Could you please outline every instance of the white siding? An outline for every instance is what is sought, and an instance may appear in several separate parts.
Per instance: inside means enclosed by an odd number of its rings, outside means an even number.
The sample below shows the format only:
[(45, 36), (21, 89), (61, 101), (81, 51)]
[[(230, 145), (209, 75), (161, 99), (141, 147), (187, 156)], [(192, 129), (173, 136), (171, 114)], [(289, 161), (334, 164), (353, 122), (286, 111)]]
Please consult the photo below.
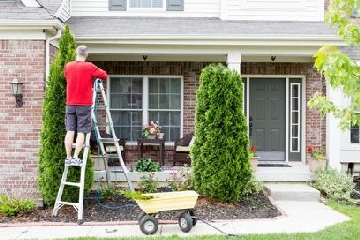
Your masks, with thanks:
[(259, 20), (282, 21), (323, 21), (324, 13), (324, 0), (251, 0), (222, 0), (228, 4), (223, 3), (222, 16), (223, 19), (236, 20)]
[(128, 9), (127, 11), (109, 11), (108, 6), (108, 0), (71, 0), (71, 15), (74, 16), (135, 16), (174, 17), (219, 17), (219, 5), (221, 0), (184, 0), (184, 11), (147, 10), (145, 11)]

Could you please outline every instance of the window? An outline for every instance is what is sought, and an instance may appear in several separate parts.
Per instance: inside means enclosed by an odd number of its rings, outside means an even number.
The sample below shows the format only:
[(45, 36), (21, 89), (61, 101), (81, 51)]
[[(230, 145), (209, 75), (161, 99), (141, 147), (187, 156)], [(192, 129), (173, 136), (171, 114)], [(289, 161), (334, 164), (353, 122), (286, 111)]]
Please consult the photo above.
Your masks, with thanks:
[(132, 8), (163, 8), (163, 0), (129, 0), (129, 7)]
[(300, 150), (300, 108), (300, 83), (291, 83), (290, 96), (291, 99), (290, 104), (290, 139), (291, 137), (290, 146), (290, 151), (293, 152), (299, 152)]
[(165, 11), (184, 11), (184, 0), (108, 0), (109, 2), (109, 10), (114, 11), (126, 11), (128, 8), (133, 9), (155, 9)]
[(112, 115), (115, 131), (118, 138), (125, 138), (129, 141), (136, 141), (137, 138), (140, 138), (143, 126), (150, 121), (158, 121), (162, 129), (165, 133), (165, 138), (167, 142), (180, 137), (181, 131), (182, 101), (182, 79), (179, 77), (110, 77), (110, 111)]

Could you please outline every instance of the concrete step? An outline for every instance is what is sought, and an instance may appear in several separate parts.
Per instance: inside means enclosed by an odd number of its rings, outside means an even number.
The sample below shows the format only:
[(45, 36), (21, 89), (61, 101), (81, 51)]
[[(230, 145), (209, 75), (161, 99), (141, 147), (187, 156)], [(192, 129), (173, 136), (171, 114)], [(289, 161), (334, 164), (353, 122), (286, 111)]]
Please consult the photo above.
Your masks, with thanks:
[(272, 197), (275, 201), (316, 201), (316, 202), (320, 201), (320, 193), (317, 189), (313, 188), (308, 185), (304, 183), (265, 183), (264, 186), (264, 190), (267, 195)]
[(313, 175), (310, 171), (308, 166), (300, 163), (287, 163), (292, 167), (257, 167), (255, 174), (257, 179), (262, 182), (303, 182), (305, 183), (311, 181)]

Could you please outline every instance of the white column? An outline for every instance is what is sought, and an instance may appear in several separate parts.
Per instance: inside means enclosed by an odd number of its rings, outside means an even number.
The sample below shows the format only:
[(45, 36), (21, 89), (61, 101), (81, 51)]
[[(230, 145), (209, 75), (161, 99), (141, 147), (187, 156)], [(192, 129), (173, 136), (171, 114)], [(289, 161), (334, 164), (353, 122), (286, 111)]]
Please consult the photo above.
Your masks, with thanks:
[(240, 75), (241, 73), (241, 53), (239, 52), (231, 52), (227, 54), (227, 66), (229, 69), (233, 69), (237, 71)]
[[(326, 119), (326, 151), (328, 160), (331, 167), (336, 169), (340, 169), (341, 151), (341, 143), (342, 137), (341, 130), (339, 127), (339, 121), (331, 114), (327, 114)], [(334, 90), (328, 83), (327, 86), (327, 96), (335, 103), (339, 104), (343, 102), (342, 92), (338, 90)]]

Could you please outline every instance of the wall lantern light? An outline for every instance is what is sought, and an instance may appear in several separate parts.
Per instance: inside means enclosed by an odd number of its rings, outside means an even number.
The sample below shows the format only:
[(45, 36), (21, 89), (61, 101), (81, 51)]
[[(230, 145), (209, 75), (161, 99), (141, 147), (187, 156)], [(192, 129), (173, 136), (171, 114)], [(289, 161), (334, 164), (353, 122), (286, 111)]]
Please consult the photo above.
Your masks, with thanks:
[(15, 76), (15, 77), (11, 83), (10, 83), (13, 96), (14, 95), (16, 102), (16, 107), (22, 107), (23, 103), (23, 97), (22, 92), (23, 82), (19, 82), (17, 78), (17, 76)]

